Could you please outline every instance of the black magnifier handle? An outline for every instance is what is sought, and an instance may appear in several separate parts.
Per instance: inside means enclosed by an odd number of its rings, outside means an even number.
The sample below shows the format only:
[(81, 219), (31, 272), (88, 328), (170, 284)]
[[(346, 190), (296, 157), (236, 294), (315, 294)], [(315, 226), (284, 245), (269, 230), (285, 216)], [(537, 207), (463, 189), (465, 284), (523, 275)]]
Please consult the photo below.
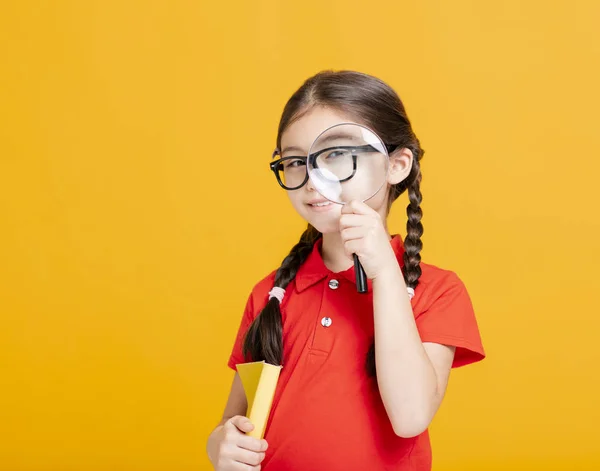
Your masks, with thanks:
[(354, 260), (354, 265), (356, 277), (356, 281), (357, 291), (360, 293), (367, 293), (367, 277), (358, 257), (355, 253), (353, 256)]

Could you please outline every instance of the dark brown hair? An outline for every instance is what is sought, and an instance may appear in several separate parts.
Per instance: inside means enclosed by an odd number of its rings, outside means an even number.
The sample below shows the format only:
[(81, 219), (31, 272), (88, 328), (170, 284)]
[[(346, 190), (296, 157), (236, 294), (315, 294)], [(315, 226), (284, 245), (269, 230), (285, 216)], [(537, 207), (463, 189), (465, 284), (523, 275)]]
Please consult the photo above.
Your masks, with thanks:
[[(287, 102), (280, 121), (277, 138), (277, 148), (281, 149), (281, 136), (288, 126), (316, 106), (327, 107), (352, 116), (375, 131), (386, 144), (409, 149), (414, 156), (411, 171), (406, 179), (390, 188), (388, 204), (388, 212), (392, 203), (408, 189), (409, 204), (407, 208), (407, 234), (404, 241), (404, 262), (403, 275), (408, 287), (416, 288), (419, 282), (422, 244), (421, 237), (423, 233), (420, 184), (421, 180), (420, 161), (424, 153), (408, 119), (403, 103), (393, 89), (380, 79), (363, 73), (344, 71), (323, 71), (306, 80)], [(279, 301), (272, 297), (251, 325), (246, 335), (243, 348), (244, 356), (254, 361), (265, 361), (279, 366), (283, 361), (283, 329)], [(322, 235), (310, 224), (298, 242), (284, 259), (275, 276), (274, 286), (285, 289), (295, 277), (298, 270), (311, 252), (314, 244)], [(367, 355), (366, 366), (370, 375), (375, 376), (375, 351), (373, 343)]]

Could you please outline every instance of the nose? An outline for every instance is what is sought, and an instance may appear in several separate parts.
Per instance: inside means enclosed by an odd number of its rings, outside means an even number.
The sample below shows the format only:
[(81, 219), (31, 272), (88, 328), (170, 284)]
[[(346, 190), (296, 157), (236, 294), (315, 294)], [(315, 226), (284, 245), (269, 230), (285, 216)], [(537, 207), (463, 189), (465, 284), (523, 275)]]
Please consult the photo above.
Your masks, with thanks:
[(309, 177), (306, 183), (306, 190), (310, 192), (314, 192), (315, 190), (312, 180)]

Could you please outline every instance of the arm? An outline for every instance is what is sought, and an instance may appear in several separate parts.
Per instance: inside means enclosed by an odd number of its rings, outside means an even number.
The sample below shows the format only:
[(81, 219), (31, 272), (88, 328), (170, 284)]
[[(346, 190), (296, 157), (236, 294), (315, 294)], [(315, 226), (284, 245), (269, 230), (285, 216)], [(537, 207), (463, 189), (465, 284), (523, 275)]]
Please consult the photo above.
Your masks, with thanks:
[(445, 393), (454, 356), (455, 348), (433, 343), (422, 343), (416, 326), (412, 309), (400, 267), (396, 263), (373, 280), (373, 293), (375, 336), (375, 353), (378, 384), (383, 403), (396, 434), (403, 437), (412, 437), (424, 432), (431, 422), (441, 403)]

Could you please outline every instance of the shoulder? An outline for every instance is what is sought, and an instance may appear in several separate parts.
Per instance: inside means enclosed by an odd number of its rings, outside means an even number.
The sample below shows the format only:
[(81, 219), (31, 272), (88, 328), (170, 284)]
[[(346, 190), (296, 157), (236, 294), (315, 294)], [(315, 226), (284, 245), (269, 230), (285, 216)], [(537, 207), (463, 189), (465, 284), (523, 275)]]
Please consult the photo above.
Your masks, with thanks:
[(419, 279), (419, 284), (422, 288), (432, 292), (442, 291), (450, 287), (457, 286), (464, 286), (463, 282), (460, 278), (457, 273), (451, 270), (438, 267), (438, 266), (426, 263), (420, 263), (422, 273)]
[(415, 295), (415, 303), (418, 308), (417, 311), (423, 311), (435, 304), (443, 298), (450, 296), (455, 297), (460, 294), (460, 295), (468, 297), (466, 286), (457, 273), (451, 270), (441, 268), (435, 265), (424, 263), (420, 264), (422, 272)]

